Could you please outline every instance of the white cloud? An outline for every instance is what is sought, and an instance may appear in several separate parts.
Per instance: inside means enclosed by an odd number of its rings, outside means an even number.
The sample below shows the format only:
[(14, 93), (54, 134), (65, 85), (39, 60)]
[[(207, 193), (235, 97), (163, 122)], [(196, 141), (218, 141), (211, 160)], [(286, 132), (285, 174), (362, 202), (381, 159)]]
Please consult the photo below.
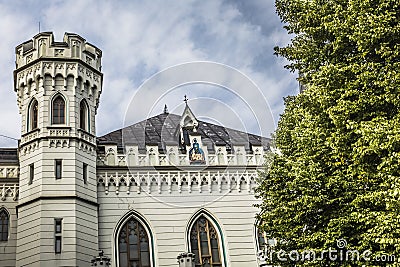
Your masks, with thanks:
[[(282, 96), (297, 93), (295, 77), (283, 68), (284, 61), (272, 55), (274, 46), (287, 43), (289, 39), (273, 9), (273, 1), (227, 1), (104, 1), (87, 0), (75, 1), (63, 1), (0, 1), (0, 32), (3, 37), (0, 47), (0, 96), (2, 100), (0, 126), (0, 133), (18, 138), (21, 127), (13, 89), (14, 49), (16, 45), (30, 38), (37, 33), (37, 22), (41, 21), (42, 31), (53, 31), (57, 40), (61, 40), (64, 32), (75, 32), (103, 50), (104, 87), (97, 118), (97, 133), (101, 135), (122, 126), (127, 105), (141, 83), (160, 70), (178, 64), (195, 60), (203, 60), (219, 62), (237, 68), (257, 83), (271, 107), (275, 121), (283, 110)], [(171, 101), (175, 98), (175, 103), (167, 103), (170, 107), (182, 103), (183, 93), (189, 89), (181, 88), (164, 100)], [(143, 101), (155, 102), (159, 97), (160, 92), (155, 88), (150, 90)], [(209, 90), (190, 90), (190, 98), (210, 96)], [(222, 100), (226, 106), (235, 107), (237, 99), (221, 94)], [(257, 96), (242, 90), (251, 105), (257, 105)], [(226, 117), (221, 119), (221, 123), (236, 126), (234, 117)], [(15, 142), (9, 142), (0, 137), (0, 146), (15, 146)], [(221, 107), (211, 105), (209, 110), (218, 113)], [(136, 121), (144, 119), (143, 113), (137, 111)], [(192, 110), (201, 113), (195, 103)], [(250, 127), (250, 131), (257, 131)]]

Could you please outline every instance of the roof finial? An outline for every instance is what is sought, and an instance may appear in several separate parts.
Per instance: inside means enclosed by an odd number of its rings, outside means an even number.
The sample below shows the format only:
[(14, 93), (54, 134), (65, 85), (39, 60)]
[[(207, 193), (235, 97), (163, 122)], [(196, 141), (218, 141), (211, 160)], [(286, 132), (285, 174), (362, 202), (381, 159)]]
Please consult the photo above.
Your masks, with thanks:
[(169, 112), (166, 104), (165, 103), (164, 110), (164, 114), (168, 114)]
[(188, 100), (186, 94), (184, 97), (184, 101), (186, 104), (187, 106), (187, 102)]

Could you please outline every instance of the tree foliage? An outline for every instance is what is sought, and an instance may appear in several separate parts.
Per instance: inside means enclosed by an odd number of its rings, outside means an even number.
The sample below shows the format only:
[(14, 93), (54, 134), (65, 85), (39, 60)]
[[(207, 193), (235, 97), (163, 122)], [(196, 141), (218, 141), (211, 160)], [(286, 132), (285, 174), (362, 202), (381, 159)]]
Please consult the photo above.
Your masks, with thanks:
[[(357, 250), (362, 254), (366, 250), (372, 251), (368, 261), (357, 260), (331, 261), (326, 254), (323, 261), (282, 261), (273, 257), (274, 263), (283, 266), (327, 266), (371, 266), (400, 265), (400, 2), (393, 0), (276, 0), (277, 13), (285, 24), (287, 31), (294, 36), (290, 44), (285, 47), (275, 48), (275, 53), (289, 60), (288, 69), (301, 73), (299, 80), (306, 88), (301, 94), (285, 98), (285, 110), (278, 124), (275, 140), (279, 153), (274, 155), (274, 159), (269, 169), (261, 174), (258, 196), (262, 199), (260, 217), (263, 229), (278, 241), (275, 251), (312, 250), (318, 253), (329, 248), (338, 249), (336, 240), (345, 239), (347, 244), (342, 251)], [(379, 262), (376, 257), (396, 255), (396, 262)]]

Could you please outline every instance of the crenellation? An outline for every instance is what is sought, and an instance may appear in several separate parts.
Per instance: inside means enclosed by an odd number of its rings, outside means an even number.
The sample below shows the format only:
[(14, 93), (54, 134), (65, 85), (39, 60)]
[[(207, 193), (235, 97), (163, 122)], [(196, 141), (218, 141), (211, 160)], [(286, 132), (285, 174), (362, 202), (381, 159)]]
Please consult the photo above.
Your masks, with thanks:
[[(17, 69), (22, 67), (38, 59), (51, 57), (58, 58), (68, 58), (79, 59), (86, 63), (91, 67), (100, 71), (101, 69), (101, 61), (102, 53), (100, 49), (91, 44), (86, 42), (83, 38), (75, 34), (65, 33), (64, 35), (63, 42), (55, 42), (54, 39), (53, 33), (49, 32), (42, 32), (35, 36), (30, 40), (16, 47), (16, 65)], [(87, 62), (86, 57), (90, 57), (91, 61)]]

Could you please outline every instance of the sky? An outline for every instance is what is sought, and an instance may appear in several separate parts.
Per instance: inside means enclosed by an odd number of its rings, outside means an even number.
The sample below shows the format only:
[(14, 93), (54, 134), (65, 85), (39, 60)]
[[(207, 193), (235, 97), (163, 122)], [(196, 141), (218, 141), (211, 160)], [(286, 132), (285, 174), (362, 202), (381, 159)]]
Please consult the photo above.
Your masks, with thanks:
[(117, 1), (95, 0), (65, 1), (53, 0), (0, 0), (0, 32), (2, 39), (0, 43), (0, 147), (17, 147), (17, 141), (3, 136), (20, 139), (21, 121), (13, 85), (13, 71), (15, 67), (15, 46), (32, 38), (40, 31), (52, 31), (56, 41), (61, 41), (65, 32), (76, 33), (102, 50), (103, 88), (97, 113), (97, 137), (161, 113), (166, 103), (170, 113), (182, 114), (185, 104), (183, 100), (186, 94), (189, 106), (197, 118), (228, 127), (269, 137), (276, 127), (280, 115), (284, 109), (283, 97), (299, 93), (295, 74), (283, 68), (287, 61), (273, 54), (274, 46), (284, 46), (291, 41), (276, 13), (273, 0), (226, 0), (209, 0), (197, 1), (187, 0)]

